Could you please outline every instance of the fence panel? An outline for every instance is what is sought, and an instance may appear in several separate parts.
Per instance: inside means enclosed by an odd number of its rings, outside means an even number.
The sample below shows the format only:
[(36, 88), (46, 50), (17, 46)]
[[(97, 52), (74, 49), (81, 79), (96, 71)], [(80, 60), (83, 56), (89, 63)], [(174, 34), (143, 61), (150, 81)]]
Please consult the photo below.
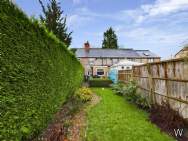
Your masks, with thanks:
[(182, 59), (175, 59), (164, 61), (153, 63), (146, 64), (138, 66), (134, 66), (133, 69), (132, 75), (134, 80), (137, 82), (140, 89), (145, 97), (149, 98), (152, 102), (161, 105), (163, 101), (164, 102), (169, 103), (172, 109), (179, 111), (179, 113), (183, 118), (188, 119), (188, 62), (186, 59), (180, 58)]
[(120, 81), (124, 81), (125, 83), (129, 82), (132, 78), (132, 70), (119, 70), (118, 73), (118, 80)]

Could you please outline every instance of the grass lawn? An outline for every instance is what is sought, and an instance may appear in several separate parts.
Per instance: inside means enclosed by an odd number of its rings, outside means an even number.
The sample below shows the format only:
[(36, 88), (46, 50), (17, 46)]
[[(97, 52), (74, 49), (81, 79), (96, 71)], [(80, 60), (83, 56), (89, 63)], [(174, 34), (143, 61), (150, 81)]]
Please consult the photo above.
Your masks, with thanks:
[(106, 88), (103, 90), (100, 88), (94, 88), (93, 91), (98, 95), (101, 97), (101, 101), (95, 107), (91, 108), (88, 112), (88, 123), (87, 131), (86, 135), (87, 141), (174, 141), (174, 139), (170, 137), (166, 134), (165, 133), (161, 133), (159, 129), (153, 124), (151, 124), (148, 120), (148, 114), (145, 112), (139, 109), (135, 106), (127, 102), (121, 97), (114, 94), (110, 89)]

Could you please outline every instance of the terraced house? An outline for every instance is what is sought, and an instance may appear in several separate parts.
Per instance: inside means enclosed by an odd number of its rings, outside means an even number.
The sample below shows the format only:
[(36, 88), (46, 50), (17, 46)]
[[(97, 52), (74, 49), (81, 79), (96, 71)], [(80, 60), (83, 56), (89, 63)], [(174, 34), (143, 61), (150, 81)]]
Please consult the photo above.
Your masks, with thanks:
[(130, 61), (133, 61), (142, 63), (155, 62), (160, 61), (160, 57), (157, 55), (148, 50), (135, 50), (131, 48), (126, 48), (112, 49), (92, 48), (91, 47), (89, 43), (87, 43), (89, 42), (85, 43), (83, 48), (75, 48), (75, 53), (77, 57), (80, 61), (83, 66), (84, 66), (85, 70), (85, 75), (99, 76), (103, 76), (104, 77), (108, 76), (108, 71), (111, 66), (117, 63), (122, 60), (126, 59)]
[(176, 52), (175, 58), (179, 58), (188, 56), (188, 43), (186, 46), (181, 49), (177, 54)]

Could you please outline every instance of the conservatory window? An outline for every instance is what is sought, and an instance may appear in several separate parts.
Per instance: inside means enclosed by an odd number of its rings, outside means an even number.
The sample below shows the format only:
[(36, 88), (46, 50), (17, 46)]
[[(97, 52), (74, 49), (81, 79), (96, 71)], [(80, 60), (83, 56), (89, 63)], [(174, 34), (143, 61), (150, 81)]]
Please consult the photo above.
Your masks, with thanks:
[(127, 68), (126, 66), (126, 69), (130, 69), (132, 68), (128, 66)]

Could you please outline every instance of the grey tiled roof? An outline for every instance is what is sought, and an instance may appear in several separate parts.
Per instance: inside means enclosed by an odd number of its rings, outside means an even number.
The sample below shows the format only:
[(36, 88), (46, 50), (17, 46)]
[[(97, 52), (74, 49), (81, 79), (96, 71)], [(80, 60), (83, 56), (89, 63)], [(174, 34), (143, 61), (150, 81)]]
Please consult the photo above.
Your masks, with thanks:
[(87, 51), (86, 52), (84, 48), (77, 48), (76, 51), (76, 56), (79, 58), (88, 57), (93, 58), (97, 58), (101, 57), (106, 58), (141, 58), (139, 57), (146, 58), (159, 58), (159, 56), (157, 56), (157, 55), (153, 53), (148, 50), (141, 50), (125, 49), (107, 49), (95, 48), (91, 48), (89, 49), (91, 50)]
[(160, 57), (150, 51), (148, 50), (135, 50), (139, 55), (141, 57)]

